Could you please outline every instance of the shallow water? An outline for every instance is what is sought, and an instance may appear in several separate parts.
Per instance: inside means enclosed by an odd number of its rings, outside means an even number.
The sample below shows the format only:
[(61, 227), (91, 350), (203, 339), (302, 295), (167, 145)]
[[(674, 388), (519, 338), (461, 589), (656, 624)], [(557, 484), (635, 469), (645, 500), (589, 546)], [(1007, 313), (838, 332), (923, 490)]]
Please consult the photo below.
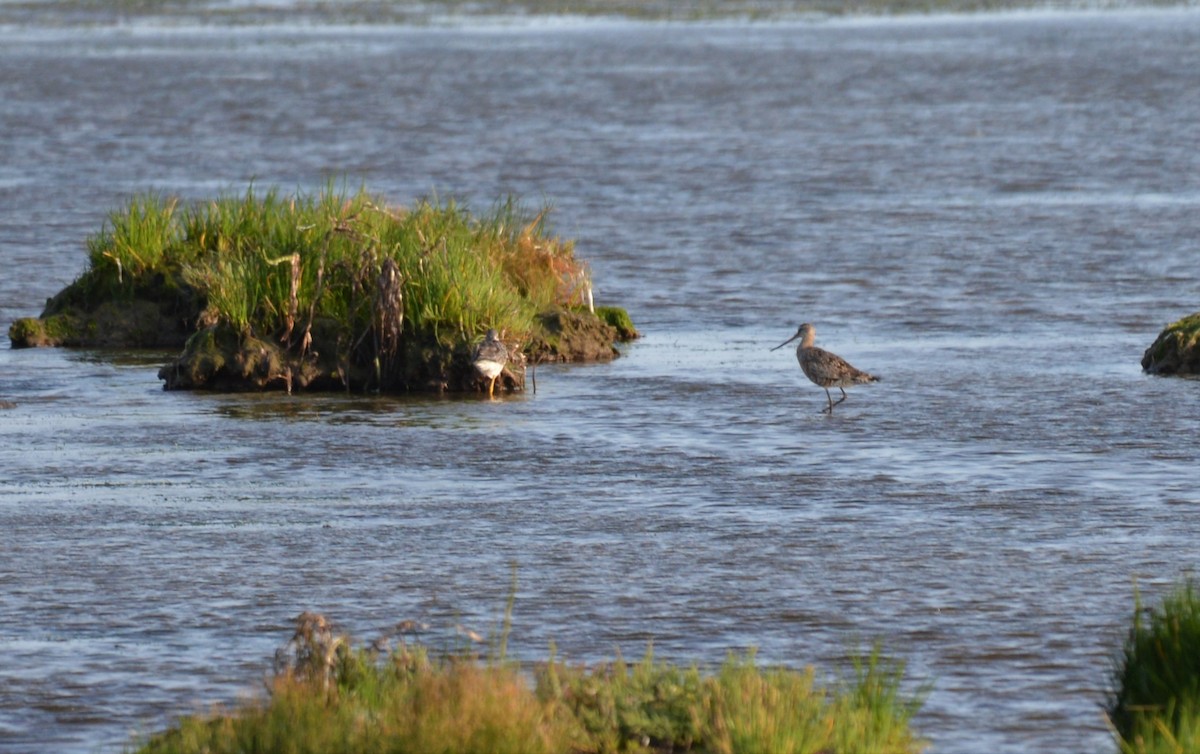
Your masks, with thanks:
[[(536, 393), (496, 400), (163, 393), (155, 371), (170, 355), (14, 350), (0, 342), (0, 431), (0, 751), (113, 751), (172, 717), (252, 692), (301, 610), (320, 610), (367, 640), (404, 618), (489, 631), (499, 620), (514, 563), (520, 580), (510, 650), (543, 659), (552, 640), (565, 657), (586, 661), (645, 651), (683, 661), (719, 662), (728, 649), (755, 646), (764, 660), (836, 670), (849, 649), (878, 639), (932, 690), (916, 724), (938, 752), (1113, 751), (1101, 712), (1111, 661), (1132, 613), (1134, 583), (1151, 596), (1195, 567), (1200, 550), (1195, 440), (1200, 430), (1200, 382), (1143, 376), (1138, 359), (1165, 323), (1197, 309), (1196, 247), (1200, 232), (1200, 13), (1145, 12), (770, 24), (643, 25), (602, 21), (447, 28), (15, 24), (0, 28), (0, 323), (31, 314), (84, 269), (84, 241), (131, 193), (153, 189), (198, 199), (255, 185), (318, 190), (331, 175), (403, 203), (432, 192), (458, 196), (482, 210), (507, 193), (555, 204), (554, 225), (592, 265), (599, 302), (625, 305), (646, 336), (610, 365), (538, 368)], [(818, 324), (818, 342), (882, 378), (824, 417), (824, 393), (804, 380), (789, 349), (769, 352), (806, 320)]]

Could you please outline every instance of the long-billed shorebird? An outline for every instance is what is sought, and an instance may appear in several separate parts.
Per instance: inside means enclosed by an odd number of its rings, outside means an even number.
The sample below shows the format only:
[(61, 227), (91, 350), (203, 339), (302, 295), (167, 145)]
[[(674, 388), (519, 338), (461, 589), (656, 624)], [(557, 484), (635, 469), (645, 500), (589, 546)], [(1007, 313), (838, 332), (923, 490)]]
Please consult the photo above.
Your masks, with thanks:
[[(800, 325), (795, 335), (771, 350), (776, 350), (799, 338), (800, 342), (796, 350), (796, 355), (803, 373), (815, 384), (825, 389), (829, 406), (821, 411), (831, 413), (834, 406), (846, 400), (845, 386), (879, 381), (879, 378), (858, 369), (837, 355), (814, 346), (815, 338), (815, 327), (807, 322)], [(829, 387), (839, 387), (842, 397), (836, 402), (832, 401)]]
[(488, 397), (493, 398), (494, 383), (505, 367), (508, 357), (507, 349), (499, 338), (496, 330), (489, 329), (484, 340), (474, 348), (472, 356), (473, 365), (484, 377), (489, 379)]

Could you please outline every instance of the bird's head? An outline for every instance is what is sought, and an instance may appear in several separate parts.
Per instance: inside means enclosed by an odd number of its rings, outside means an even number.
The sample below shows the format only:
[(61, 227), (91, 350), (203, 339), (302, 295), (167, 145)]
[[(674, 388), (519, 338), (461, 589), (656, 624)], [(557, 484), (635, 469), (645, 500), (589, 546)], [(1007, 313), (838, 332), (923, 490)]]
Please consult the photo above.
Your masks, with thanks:
[(798, 328), (795, 334), (787, 340), (770, 350), (776, 350), (800, 338), (802, 342), (810, 342), (815, 338), (815, 327), (808, 323), (803, 323)]

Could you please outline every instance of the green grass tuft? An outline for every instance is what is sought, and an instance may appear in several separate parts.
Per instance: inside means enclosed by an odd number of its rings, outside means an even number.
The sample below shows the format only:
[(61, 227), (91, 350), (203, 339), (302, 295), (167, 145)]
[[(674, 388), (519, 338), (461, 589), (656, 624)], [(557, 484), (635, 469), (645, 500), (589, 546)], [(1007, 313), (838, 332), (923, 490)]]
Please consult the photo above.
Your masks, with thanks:
[(855, 678), (830, 689), (817, 685), (812, 667), (800, 673), (781, 668), (758, 669), (752, 653), (741, 659), (731, 656), (714, 680), (712, 693), (706, 700), (705, 736), (710, 750), (724, 754), (816, 754), (820, 752), (908, 752), (924, 750), (924, 743), (914, 735), (909, 723), (921, 705), (918, 698), (907, 699), (901, 691), (903, 664), (885, 661), (877, 647), (869, 656), (855, 658)]
[[(452, 348), (493, 327), (518, 340), (527, 332), (532, 311), (550, 302), (522, 295), (524, 281), (505, 273), (508, 258), (519, 252), (496, 239), (496, 226), (508, 214), (477, 220), (453, 201), (437, 204), (422, 202), (410, 210), (394, 209), (363, 191), (352, 195), (329, 189), (317, 196), (280, 197), (274, 190), (257, 197), (252, 190), (243, 198), (227, 197), (187, 211), (181, 232), (185, 258), (197, 260), (184, 266), (185, 280), (207, 294), (206, 321), (227, 323), (240, 330), (300, 337), (300, 327), (320, 316), (343, 322), (348, 342), (365, 342), (377, 327), (374, 304), (384, 266), (390, 260), (400, 270), (403, 295), (403, 325), (409, 333)], [(576, 266), (568, 247), (541, 240), (566, 266)], [(504, 213), (517, 213), (515, 206), (506, 208)]]
[(595, 313), (603, 322), (617, 330), (619, 340), (626, 342), (637, 339), (640, 335), (635, 328), (629, 315), (625, 309), (618, 307), (603, 306), (595, 308)]
[(133, 197), (124, 209), (111, 212), (101, 231), (87, 240), (87, 245), (90, 268), (90, 291), (94, 297), (124, 299), (131, 298), (138, 283), (154, 272), (159, 271), (176, 262), (184, 251), (178, 244), (176, 221), (177, 199), (148, 194)]
[(703, 705), (705, 684), (698, 669), (694, 667), (683, 669), (654, 659), (652, 650), (648, 649), (645, 658), (631, 666), (619, 657), (614, 662), (589, 669), (551, 662), (539, 668), (537, 688), (540, 696), (554, 700), (571, 714), (587, 733), (591, 743), (587, 750), (602, 752), (620, 751), (651, 746), (661, 749), (689, 749), (702, 737), (700, 711)]
[(1123, 752), (1143, 754), (1200, 750), (1200, 592), (1190, 578), (1167, 594), (1158, 608), (1144, 610), (1139, 597), (1136, 601), (1133, 622), (1113, 673), (1113, 688), (1106, 710)]
[(1176, 334), (1184, 345), (1191, 346), (1200, 340), (1200, 312), (1198, 312), (1183, 318), (1169, 325), (1164, 332)]

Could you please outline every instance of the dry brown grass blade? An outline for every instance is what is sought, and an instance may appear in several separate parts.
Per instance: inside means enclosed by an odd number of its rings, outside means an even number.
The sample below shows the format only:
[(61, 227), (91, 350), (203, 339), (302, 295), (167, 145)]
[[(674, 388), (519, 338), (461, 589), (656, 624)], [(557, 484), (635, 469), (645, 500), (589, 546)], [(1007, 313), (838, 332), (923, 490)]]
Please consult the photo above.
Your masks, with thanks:
[(550, 210), (550, 207), (544, 207), (524, 228), (521, 232), (521, 239), (524, 240), (532, 239), (536, 231)]
[(281, 340), (286, 343), (290, 342), (290, 338), (293, 331), (298, 311), (298, 295), (301, 279), (300, 254), (294, 253), (290, 257), (291, 272), (289, 298), (289, 307), (286, 317), (287, 324), (285, 333)]
[(383, 263), (379, 276), (374, 304), (376, 321), (380, 339), (380, 352), (390, 357), (395, 355), (400, 341), (404, 319), (403, 296), (403, 277), (396, 262), (388, 257)]
[(334, 633), (333, 624), (323, 615), (306, 611), (295, 618), (296, 628), (292, 638), (284, 648), (276, 653), (276, 672), (283, 675), (295, 675), (305, 678), (313, 679), (320, 677), (327, 691), (336, 669), (338, 649), (346, 644), (345, 637)]

